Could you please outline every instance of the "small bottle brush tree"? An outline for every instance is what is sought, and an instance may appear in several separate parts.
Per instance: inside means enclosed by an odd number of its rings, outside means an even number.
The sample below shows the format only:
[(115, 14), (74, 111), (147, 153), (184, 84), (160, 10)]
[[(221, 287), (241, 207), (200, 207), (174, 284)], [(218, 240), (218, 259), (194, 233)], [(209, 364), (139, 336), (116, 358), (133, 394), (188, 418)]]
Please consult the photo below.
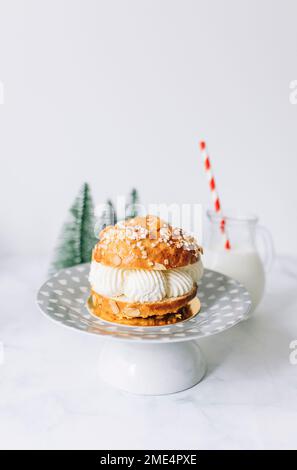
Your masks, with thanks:
[[(107, 226), (116, 224), (118, 220), (117, 214), (114, 206), (110, 198), (106, 203), (104, 208), (99, 218), (97, 219), (95, 232), (99, 238), (100, 231), (104, 229)], [(125, 220), (138, 216), (137, 204), (138, 206), (139, 198), (138, 193), (136, 189), (132, 189), (131, 193), (130, 191), (128, 202), (125, 207)]]
[(69, 211), (69, 219), (63, 226), (58, 245), (55, 251), (55, 256), (51, 268), (51, 273), (61, 269), (69, 267), (90, 261), (92, 250), (97, 240), (94, 234), (94, 208), (89, 185), (85, 182)]
[(126, 220), (132, 218), (136, 217), (138, 214), (137, 206), (139, 202), (139, 198), (137, 190), (134, 187), (130, 193), (128, 202), (126, 206)]
[[(117, 214), (111, 199), (107, 200), (106, 204), (102, 213), (95, 225), (94, 208), (89, 185), (85, 182), (69, 211), (69, 219), (64, 225), (61, 232), (58, 245), (55, 251), (54, 260), (50, 269), (50, 275), (61, 269), (91, 261), (92, 250), (98, 240), (95, 235), (99, 238), (99, 234), (107, 225), (113, 225), (117, 223)], [(138, 213), (137, 206), (139, 199), (137, 190), (133, 189), (129, 196), (129, 201), (126, 207), (126, 219), (136, 217)]]
[(98, 219), (96, 225), (96, 233), (100, 234), (101, 229), (102, 231), (106, 226), (113, 225), (117, 223), (117, 215), (113, 204), (111, 200), (109, 199), (108, 199), (103, 210), (101, 215)]

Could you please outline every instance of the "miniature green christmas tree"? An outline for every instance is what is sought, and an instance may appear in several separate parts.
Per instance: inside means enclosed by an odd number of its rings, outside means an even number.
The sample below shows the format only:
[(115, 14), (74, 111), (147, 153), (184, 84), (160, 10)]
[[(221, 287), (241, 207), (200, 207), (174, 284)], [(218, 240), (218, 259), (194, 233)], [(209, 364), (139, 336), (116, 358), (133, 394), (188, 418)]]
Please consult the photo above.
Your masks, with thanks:
[(139, 202), (139, 198), (137, 190), (134, 188), (133, 188), (130, 193), (128, 202), (126, 206), (126, 220), (132, 218), (136, 217), (138, 214), (137, 206)]
[(89, 185), (84, 183), (69, 212), (69, 220), (64, 224), (55, 253), (55, 257), (51, 267), (51, 273), (61, 269), (87, 262), (91, 260), (92, 249), (97, 241), (94, 234), (94, 212), (92, 199)]
[(100, 232), (107, 226), (116, 224), (117, 222), (117, 216), (116, 211), (112, 202), (110, 199), (108, 199), (101, 214), (97, 219), (97, 221), (95, 227), (95, 232), (99, 238), (99, 236)]

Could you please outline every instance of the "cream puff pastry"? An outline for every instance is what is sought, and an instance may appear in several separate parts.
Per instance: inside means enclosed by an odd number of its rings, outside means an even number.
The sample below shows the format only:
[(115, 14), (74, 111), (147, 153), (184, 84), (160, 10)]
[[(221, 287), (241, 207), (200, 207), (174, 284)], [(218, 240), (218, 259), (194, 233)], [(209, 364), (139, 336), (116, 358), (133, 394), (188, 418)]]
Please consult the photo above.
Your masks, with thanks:
[(100, 239), (93, 251), (89, 280), (91, 285), (91, 295), (89, 301), (89, 306), (94, 314), (108, 321), (132, 325), (151, 326), (175, 323), (189, 317), (191, 313), (188, 307), (189, 302), (196, 296), (198, 285), (203, 273), (203, 267), (201, 259), (202, 249), (193, 237), (186, 234), (183, 230), (176, 228), (154, 216), (138, 217), (106, 227), (100, 234)]

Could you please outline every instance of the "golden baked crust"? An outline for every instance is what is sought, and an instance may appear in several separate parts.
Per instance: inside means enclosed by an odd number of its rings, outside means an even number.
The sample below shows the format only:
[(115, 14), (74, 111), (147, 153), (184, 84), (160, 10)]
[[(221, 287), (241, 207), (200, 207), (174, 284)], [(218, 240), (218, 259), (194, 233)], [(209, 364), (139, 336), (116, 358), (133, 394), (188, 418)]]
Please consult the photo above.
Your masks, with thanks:
[(158, 302), (148, 302), (144, 303), (136, 302), (129, 302), (121, 299), (120, 297), (116, 298), (111, 298), (103, 296), (92, 290), (90, 298), (89, 305), (95, 315), (102, 317), (102, 314), (111, 315), (115, 315), (118, 320), (135, 318), (147, 318), (151, 316), (163, 316), (167, 314), (172, 314), (176, 313), (185, 306), (196, 296), (197, 290), (196, 284), (191, 291), (185, 295), (173, 298), (166, 298)]
[(133, 326), (162, 326), (176, 323), (187, 319), (191, 317), (192, 313), (191, 309), (187, 306), (183, 307), (176, 313), (155, 316), (151, 316), (147, 318), (125, 318), (119, 319), (118, 316), (111, 313), (104, 312), (100, 309), (98, 310), (91, 308), (92, 312), (97, 316), (106, 321), (116, 323)]
[(120, 222), (114, 226), (107, 226), (100, 234), (100, 240), (95, 247), (93, 251), (93, 259), (98, 262), (108, 266), (129, 269), (143, 269), (164, 270), (189, 265), (198, 261), (203, 250), (197, 243), (194, 237), (188, 235), (179, 228), (175, 228), (155, 216), (147, 216), (145, 217), (137, 217), (124, 222)]

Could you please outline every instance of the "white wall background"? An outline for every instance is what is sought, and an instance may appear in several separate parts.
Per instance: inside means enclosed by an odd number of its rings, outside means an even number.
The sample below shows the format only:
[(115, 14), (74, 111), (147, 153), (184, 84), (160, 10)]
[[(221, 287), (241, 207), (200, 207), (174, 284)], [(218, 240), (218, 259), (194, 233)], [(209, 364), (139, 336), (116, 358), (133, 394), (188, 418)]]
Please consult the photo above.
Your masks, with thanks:
[(293, 0), (67, 0), (0, 0), (0, 80), (4, 83), (5, 101), (0, 107), (1, 207), (0, 253), (31, 254), (45, 253), (51, 251), (67, 210), (83, 181), (90, 181), (97, 202), (126, 193), (133, 185), (137, 186), (144, 202), (201, 202), (209, 206), (210, 199), (197, 146), (201, 136), (208, 141), (224, 205), (256, 212), (273, 233), (277, 250), (281, 252), (297, 252), (297, 190), (297, 107), (289, 103), (289, 82), (297, 78), (297, 2)]

